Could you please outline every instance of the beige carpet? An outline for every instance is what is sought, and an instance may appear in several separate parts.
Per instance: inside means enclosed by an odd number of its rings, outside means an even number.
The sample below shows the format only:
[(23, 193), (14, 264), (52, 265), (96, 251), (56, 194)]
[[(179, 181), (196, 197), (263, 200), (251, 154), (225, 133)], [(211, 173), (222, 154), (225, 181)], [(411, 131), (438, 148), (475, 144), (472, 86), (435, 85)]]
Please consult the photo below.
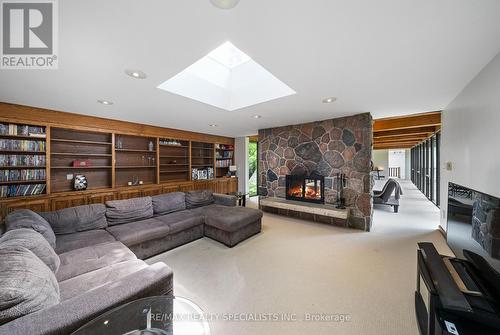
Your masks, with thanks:
[[(436, 229), (439, 219), (439, 210), (432, 204), (410, 183), (403, 181), (404, 195), (399, 215), (394, 213), (389, 207), (376, 207), (372, 232), (368, 233), (268, 214), (264, 215), (263, 232), (231, 249), (207, 238), (202, 239), (149, 259), (148, 263), (163, 261), (174, 269), (175, 295), (190, 298), (202, 307), (206, 313), (216, 313), (227, 317), (233, 313), (254, 313), (241, 315), (246, 318), (263, 317), (261, 313), (276, 313), (271, 316), (297, 317), (298, 321), (217, 321), (211, 322), (212, 335), (255, 334), (364, 334), (378, 334), (391, 335), (418, 334), (414, 312), (413, 299), (416, 277), (416, 242), (421, 241), (433, 241), (441, 253), (450, 253), (443, 238)], [(307, 313), (334, 317), (338, 314), (346, 314), (350, 320), (344, 322), (332, 321), (313, 322), (303, 320)]]

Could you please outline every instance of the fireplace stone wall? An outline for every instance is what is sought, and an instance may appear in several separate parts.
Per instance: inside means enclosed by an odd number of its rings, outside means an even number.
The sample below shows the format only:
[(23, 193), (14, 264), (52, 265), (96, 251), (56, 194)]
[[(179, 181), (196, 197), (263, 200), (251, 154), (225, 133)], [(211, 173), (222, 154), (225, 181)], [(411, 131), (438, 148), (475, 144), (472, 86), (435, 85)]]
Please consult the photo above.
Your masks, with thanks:
[(298, 175), (320, 175), (325, 177), (325, 203), (334, 204), (337, 196), (335, 175), (340, 172), (345, 173), (348, 177), (347, 186), (344, 190), (344, 195), (347, 207), (350, 213), (349, 223), (350, 227), (370, 231), (372, 219), (372, 205), (371, 194), (373, 182), (370, 173), (370, 166), (372, 155), (372, 118), (369, 112), (352, 116), (309, 123), (259, 130), (259, 167), (258, 192), (260, 196), (285, 198), (285, 179), (287, 174)]

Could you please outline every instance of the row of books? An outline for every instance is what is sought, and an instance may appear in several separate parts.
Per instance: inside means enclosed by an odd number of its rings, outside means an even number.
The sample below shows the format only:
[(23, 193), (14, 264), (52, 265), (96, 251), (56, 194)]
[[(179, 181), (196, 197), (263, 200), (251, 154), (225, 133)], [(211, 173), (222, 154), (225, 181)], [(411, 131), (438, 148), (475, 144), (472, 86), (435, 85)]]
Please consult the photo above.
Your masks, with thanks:
[(12, 185), (0, 186), (0, 198), (10, 197), (23, 196), (36, 195), (43, 194), (45, 190), (46, 184), (28, 184), (26, 185)]
[(217, 151), (216, 154), (216, 158), (226, 158), (230, 159), (234, 157), (233, 156), (234, 151)]
[(10, 167), (23, 166), (44, 167), (46, 164), (46, 159), (45, 155), (0, 155), (0, 167)]
[(23, 169), (19, 170), (4, 170), (0, 171), (0, 182), (13, 181), (25, 181), (42, 180), (46, 180), (46, 171), (43, 169)]
[(9, 151), (34, 151), (45, 152), (45, 141), (23, 140), (0, 139), (0, 150)]
[(10, 124), (0, 123), (0, 135), (18, 135), (25, 136), (42, 137), (46, 137), (45, 131), (45, 127), (25, 125)]
[(232, 161), (231, 159), (227, 159), (225, 160), (217, 160), (216, 162), (216, 166), (217, 168), (226, 167), (230, 167), (228, 166), (232, 165)]
[(227, 150), (234, 150), (234, 146), (230, 145), (216, 144), (216, 149)]

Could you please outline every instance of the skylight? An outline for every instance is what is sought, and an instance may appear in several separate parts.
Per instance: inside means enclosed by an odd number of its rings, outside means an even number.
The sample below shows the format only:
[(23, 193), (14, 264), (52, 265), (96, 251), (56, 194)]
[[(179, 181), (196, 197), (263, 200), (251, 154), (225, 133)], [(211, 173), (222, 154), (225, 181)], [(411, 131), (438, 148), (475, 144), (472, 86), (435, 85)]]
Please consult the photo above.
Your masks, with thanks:
[(295, 94), (296, 92), (285, 84), (243, 52), (228, 41), (223, 44), (178, 74), (158, 86), (160, 89), (214, 106), (225, 110), (232, 111), (257, 104)]

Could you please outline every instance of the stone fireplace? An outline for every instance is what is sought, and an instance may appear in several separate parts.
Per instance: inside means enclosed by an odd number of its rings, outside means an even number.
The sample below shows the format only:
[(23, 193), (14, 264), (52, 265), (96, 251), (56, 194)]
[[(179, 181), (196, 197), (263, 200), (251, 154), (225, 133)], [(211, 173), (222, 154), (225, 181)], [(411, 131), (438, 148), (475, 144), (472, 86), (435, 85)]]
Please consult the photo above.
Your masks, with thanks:
[(286, 175), (286, 199), (291, 200), (301, 201), (308, 202), (324, 204), (324, 177), (320, 176), (312, 176), (290, 175)]
[[(348, 219), (347, 226), (368, 231), (370, 230), (372, 219), (372, 203), (371, 198), (372, 182), (370, 174), (370, 164), (372, 156), (372, 118), (369, 112), (352, 116), (294, 125), (259, 130), (259, 162), (258, 193), (261, 199), (277, 202), (289, 201), (290, 196), (312, 197), (315, 203), (303, 203), (319, 210), (329, 207), (335, 208), (338, 196), (344, 198)], [(287, 188), (287, 180), (293, 180), (297, 176), (301, 178), (305, 176), (321, 176), (319, 196), (323, 199), (318, 199), (317, 186), (317, 180), (313, 195), (307, 190), (305, 182), (296, 182), (301, 186), (302, 190), (295, 188), (291, 195)], [(341, 194), (337, 194), (339, 187), (339, 174), (345, 175), (345, 184)], [(315, 186), (308, 181), (307, 186)]]

